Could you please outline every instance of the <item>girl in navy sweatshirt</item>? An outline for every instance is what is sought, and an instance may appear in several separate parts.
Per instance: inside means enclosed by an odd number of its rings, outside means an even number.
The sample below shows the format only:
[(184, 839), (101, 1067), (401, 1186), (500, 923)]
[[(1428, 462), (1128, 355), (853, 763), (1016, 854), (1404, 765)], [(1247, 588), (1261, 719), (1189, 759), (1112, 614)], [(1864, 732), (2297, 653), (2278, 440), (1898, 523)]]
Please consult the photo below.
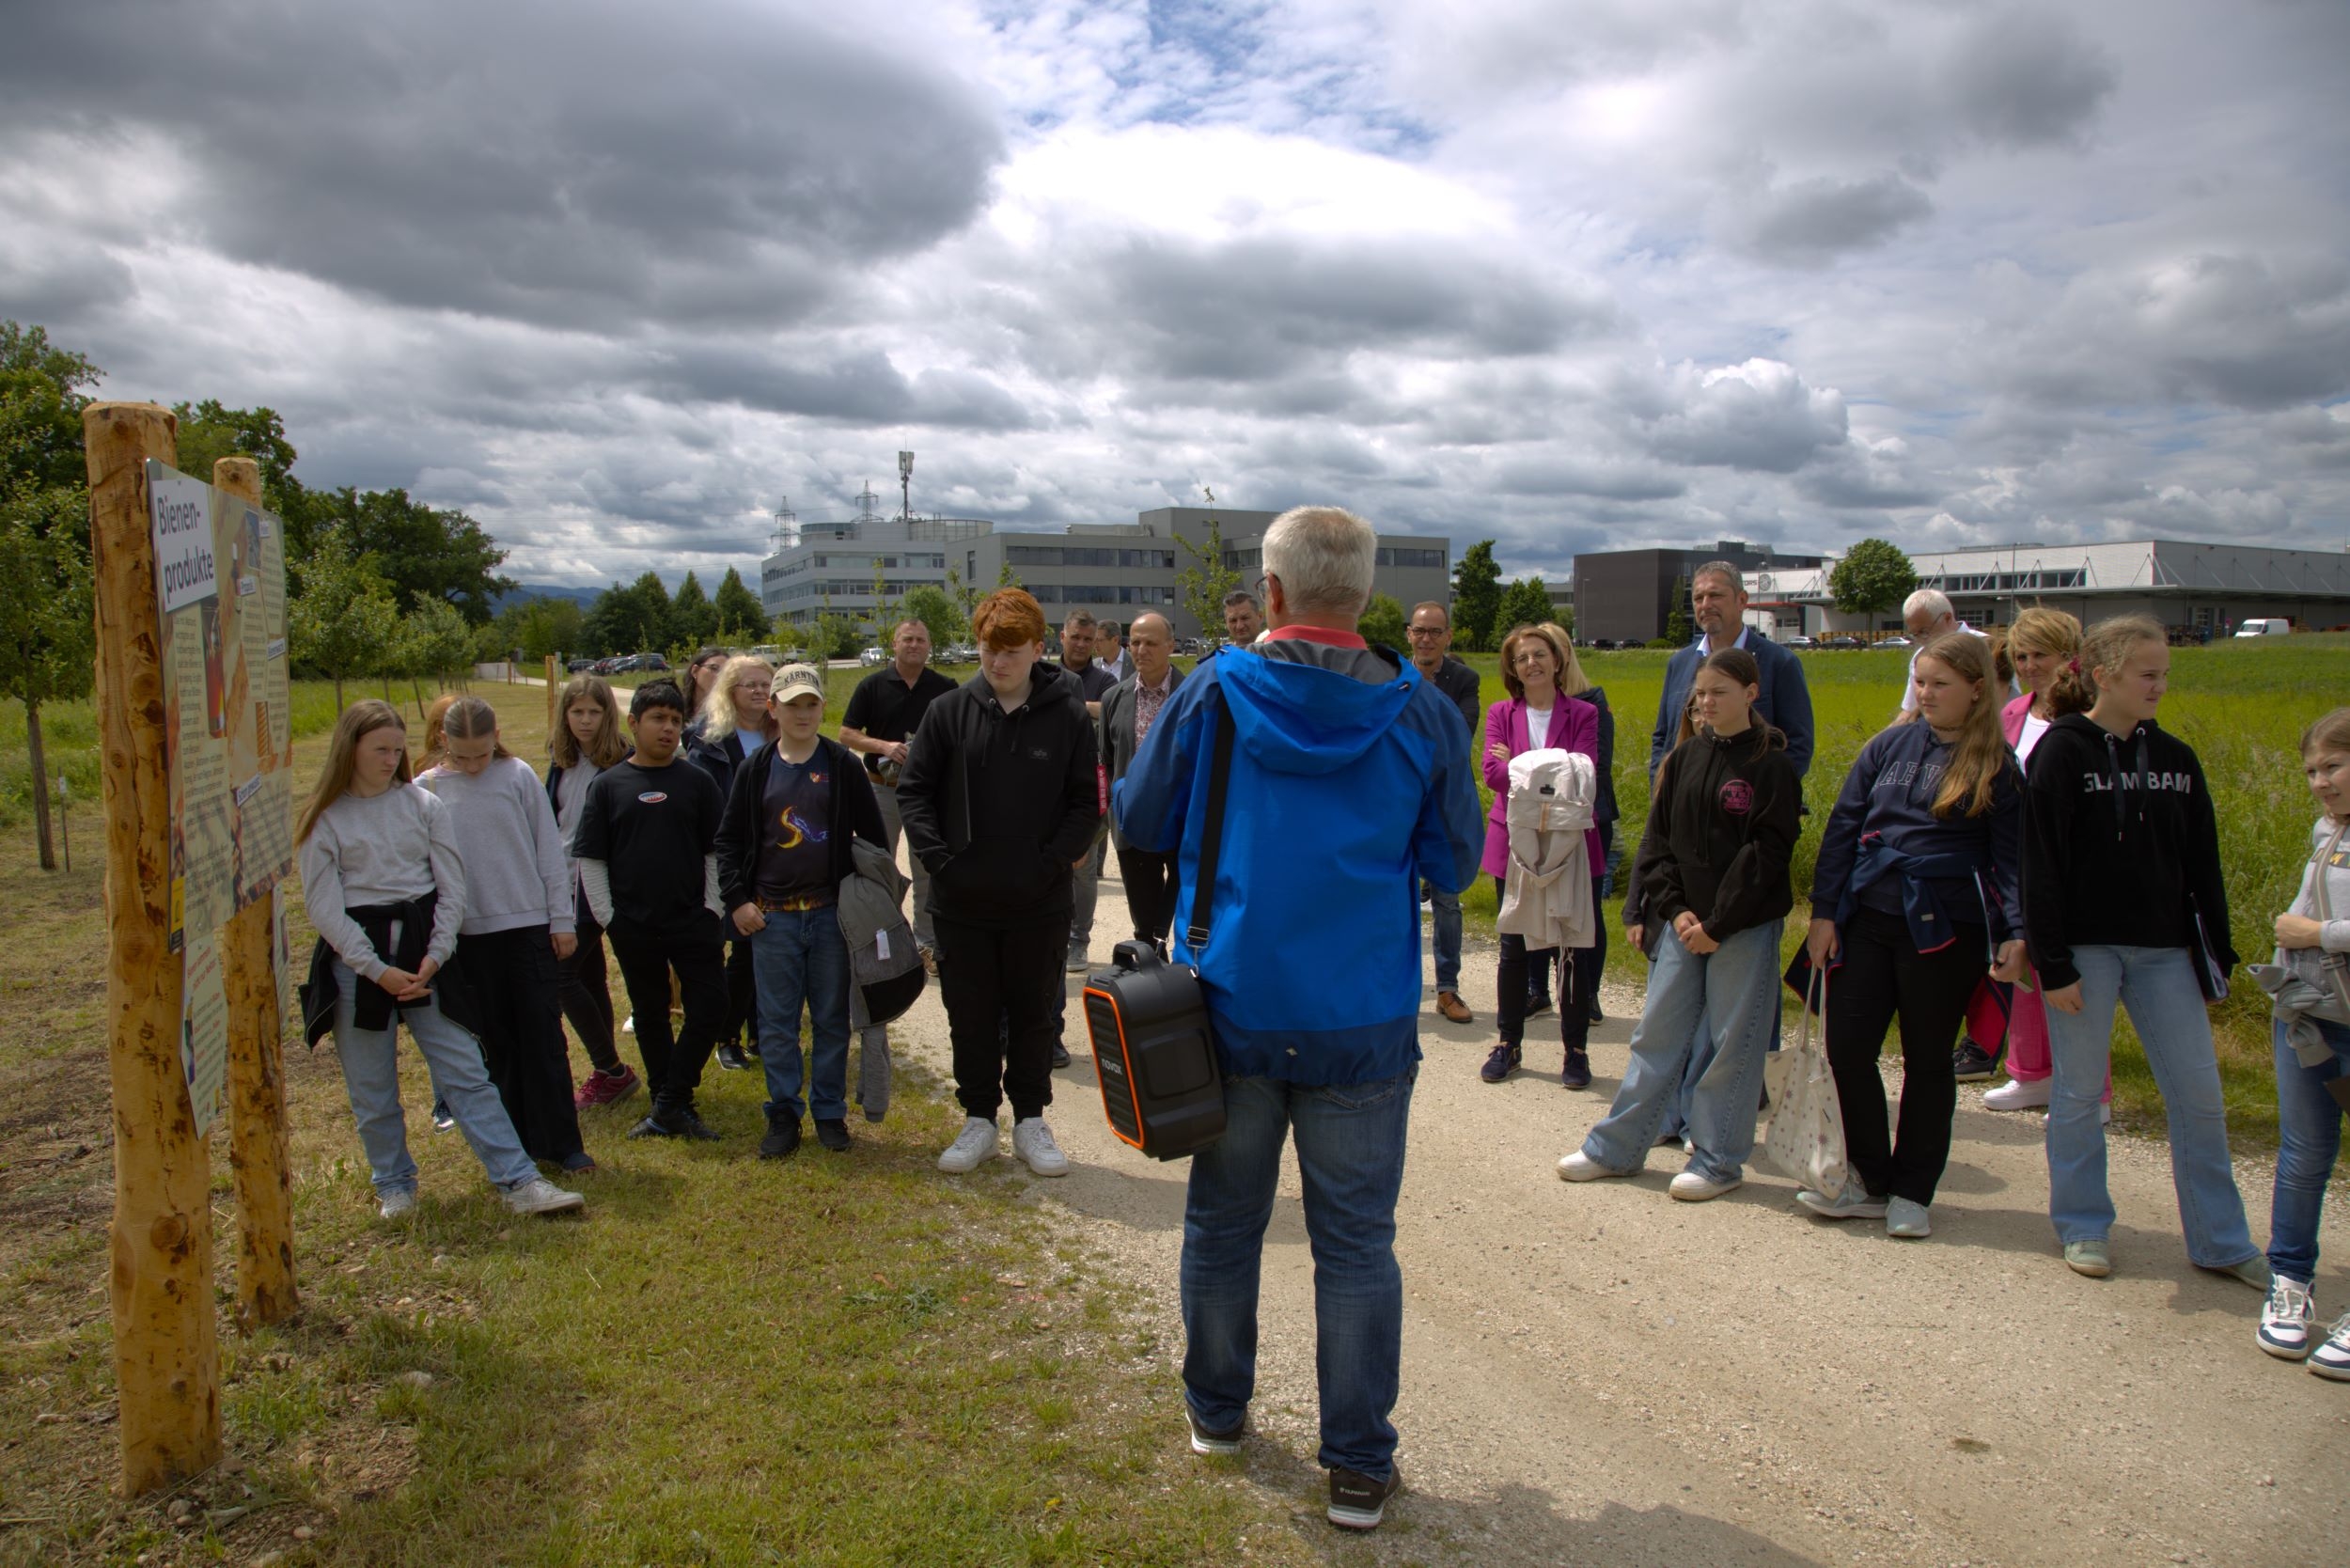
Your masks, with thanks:
[[(1739, 1186), (1753, 1141), (1762, 1061), (1775, 1025), (1780, 933), (1793, 901), (1788, 868), (1799, 827), (1800, 784), (1778, 731), (1753, 716), (1761, 675), (1753, 654), (1733, 647), (1709, 656), (1694, 677), (1693, 697), (1701, 729), (1673, 751), (1660, 771), (1635, 871), (1642, 894), (1644, 920), (1660, 927), (1644, 1013), (1632, 1041), (1630, 1063), (1608, 1115), (1590, 1130), (1581, 1149), (1558, 1162), (1561, 1179), (1575, 1181), (1637, 1174), (1677, 1099), (1700, 1025), (1708, 1030), (1714, 1059), (1697, 1084), (1688, 1112), (1689, 1163), (1670, 1183), (1671, 1197), (1691, 1202), (1711, 1199)], [(1629, 931), (1639, 946), (1646, 932)]]
[(455, 949), (465, 899), (465, 875), (447, 809), (412, 780), (405, 729), (397, 710), (377, 699), (361, 699), (339, 716), (325, 768), (295, 830), (306, 908), (321, 939), (305, 993), (306, 1034), (313, 1043), (330, 1026), (384, 1219), (398, 1221), (416, 1207), (417, 1168), (407, 1149), (395, 1049), (398, 1025), (404, 1022), (425, 1058), (433, 1083), (490, 1178), (515, 1213), (549, 1213), (581, 1206), (580, 1195), (556, 1188), (536, 1171), (486, 1074), (459, 977), (441, 973)]
[(2165, 1103), (2174, 1183), (2190, 1261), (2266, 1292), (2270, 1271), (2251, 1239), (2230, 1160), (2223, 1102), (2205, 1002), (2224, 996), (2234, 964), (2213, 804), (2195, 752), (2154, 722), (2168, 682), (2170, 653), (2161, 625), (2134, 615), (2098, 622), (2048, 694), (2055, 718), (2035, 749), (2028, 775), (2022, 898), (2030, 960), (2044, 985), (2054, 1072), (2046, 1135), (2052, 1221), (2068, 1266), (2093, 1278), (2111, 1273), (2109, 1232), (2116, 1215), (2106, 1179), (2106, 1137), (2100, 1110), (2116, 1008), (2126, 1006)]
[[(1948, 1159), (1956, 1092), (1951, 1046), (1983, 970), (2009, 983), (2024, 977), (2018, 889), (2023, 779), (1999, 726), (2003, 688), (1996, 684), (1987, 642), (1969, 633), (1952, 633), (1929, 642), (1910, 666), (1913, 709), (1862, 747), (1823, 831), (1812, 890), (1808, 952), (1813, 968), (1830, 971), (1825, 1021), (1827, 1052), (1837, 1083), (1852, 1179), (1841, 1193), (1798, 1192), (1798, 1201), (1825, 1218), (1882, 1217), (1893, 1237), (1923, 1237), (1930, 1232), (1928, 1209)], [(1897, 1138), (1888, 1143), (1886, 1097), (1876, 1059), (1897, 1014), (1904, 1066)]]

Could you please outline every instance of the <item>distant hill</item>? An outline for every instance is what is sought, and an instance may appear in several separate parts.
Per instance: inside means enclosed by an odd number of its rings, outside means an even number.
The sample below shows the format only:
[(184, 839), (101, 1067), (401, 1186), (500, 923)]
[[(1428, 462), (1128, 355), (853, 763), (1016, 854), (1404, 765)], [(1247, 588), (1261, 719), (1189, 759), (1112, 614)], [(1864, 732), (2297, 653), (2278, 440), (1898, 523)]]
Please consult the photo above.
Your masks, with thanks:
[(574, 601), (584, 609), (590, 606), (604, 589), (603, 586), (583, 587), (536, 583), (521, 583), (515, 589), (494, 602), (493, 613), (502, 610), (509, 604), (523, 603), (540, 598)]

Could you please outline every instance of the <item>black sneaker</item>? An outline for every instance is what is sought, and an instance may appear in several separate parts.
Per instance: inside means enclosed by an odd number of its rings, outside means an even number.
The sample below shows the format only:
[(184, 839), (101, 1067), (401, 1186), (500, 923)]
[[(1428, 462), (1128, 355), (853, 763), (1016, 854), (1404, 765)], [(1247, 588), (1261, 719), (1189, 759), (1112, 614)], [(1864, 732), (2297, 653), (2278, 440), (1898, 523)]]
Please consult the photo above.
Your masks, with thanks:
[(1342, 1528), (1362, 1530), (1373, 1529), (1383, 1521), (1385, 1506), (1400, 1488), (1400, 1472), (1394, 1473), (1385, 1482), (1376, 1481), (1347, 1468), (1338, 1467), (1329, 1472), (1328, 1521)]
[(663, 1138), (681, 1137), (679, 1130), (665, 1120), (665, 1112), (658, 1108), (649, 1113), (631, 1128), (625, 1136), (631, 1139), (656, 1137)]
[(845, 1119), (817, 1119), (815, 1125), (818, 1140), (824, 1149), (837, 1152), (847, 1152), (852, 1146), (853, 1141)]
[(1998, 1053), (1987, 1052), (1970, 1038), (1964, 1038), (1953, 1053), (1954, 1078), (1959, 1082), (1978, 1081), (1989, 1078), (1997, 1072), (1998, 1059)]
[(1480, 1070), (1480, 1076), (1486, 1083), (1501, 1083), (1522, 1063), (1522, 1052), (1519, 1044), (1508, 1043), (1496, 1044)]
[(1551, 997), (1546, 992), (1530, 996), (1526, 1008), (1526, 1016), (1530, 1018), (1552, 1011), (1554, 1005)]
[(431, 1110), (431, 1123), (435, 1133), (444, 1133), (454, 1128), (455, 1121), (452, 1113), (445, 1099), (436, 1098)]
[(719, 1044), (716, 1051), (717, 1064), (723, 1071), (748, 1071), (749, 1062), (741, 1045), (735, 1042)]
[(676, 1130), (677, 1135), (690, 1139), (718, 1141), (723, 1136), (704, 1122), (694, 1106), (689, 1104), (666, 1113), (666, 1118)]
[(1594, 990), (1587, 1003), (1587, 1015), (1590, 1023), (1596, 1024), (1606, 1021), (1598, 993)]
[(770, 1108), (767, 1112), (767, 1128), (758, 1146), (758, 1155), (763, 1159), (780, 1159), (794, 1153), (802, 1142), (802, 1129), (798, 1116), (789, 1111)]
[(1192, 1450), (1199, 1455), (1230, 1455), (1241, 1452), (1246, 1431), (1246, 1417), (1228, 1430), (1213, 1431), (1205, 1427), (1189, 1406), (1187, 1400), (1184, 1405)]
[(1563, 1085), (1570, 1090), (1582, 1090), (1590, 1088), (1592, 1076), (1587, 1049), (1568, 1048), (1565, 1053), (1561, 1077)]
[(1072, 1064), (1072, 1055), (1061, 1043), (1056, 1042), (1052, 1047), (1051, 1067), (1056, 1070), (1069, 1068)]

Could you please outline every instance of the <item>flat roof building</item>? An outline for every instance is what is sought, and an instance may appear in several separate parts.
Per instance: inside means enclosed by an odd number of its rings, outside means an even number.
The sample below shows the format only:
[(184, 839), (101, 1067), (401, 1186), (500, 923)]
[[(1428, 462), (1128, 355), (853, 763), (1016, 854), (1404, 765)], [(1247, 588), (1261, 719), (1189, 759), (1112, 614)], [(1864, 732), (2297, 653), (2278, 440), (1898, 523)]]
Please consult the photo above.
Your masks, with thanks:
[(1778, 565), (1817, 566), (1823, 557), (1777, 553), (1769, 544), (1755, 545), (1734, 541), (1718, 541), (1711, 546), (1645, 549), (1576, 555), (1574, 571), (1574, 634), (1578, 641), (1640, 645), (1663, 635), (1676, 604), (1685, 611), (1689, 608), (1690, 576), (1702, 564), (1722, 559), (1743, 571)]
[[(1167, 616), (1176, 636), (1198, 636), (1203, 627), (1182, 601), (1179, 573), (1197, 563), (1189, 546), (1205, 546), (1212, 518), (1220, 525), (1223, 564), (1252, 590), (1261, 572), (1261, 539), (1278, 512), (1172, 507), (1142, 511), (1132, 524), (1073, 525), (1063, 531), (1005, 530), (990, 520), (881, 516), (869, 486), (856, 517), (788, 528), (761, 568), (761, 599), (770, 616), (805, 625), (828, 613), (854, 619), (870, 635), (876, 634), (874, 578), (879, 572), (885, 597), (893, 604), (916, 585), (990, 589), (1009, 580), (1033, 593), (1055, 626), (1079, 609), (1122, 624), (1148, 611)], [(1374, 592), (1390, 594), (1405, 606), (1430, 598), (1449, 603), (1449, 540), (1444, 536), (1380, 535)]]

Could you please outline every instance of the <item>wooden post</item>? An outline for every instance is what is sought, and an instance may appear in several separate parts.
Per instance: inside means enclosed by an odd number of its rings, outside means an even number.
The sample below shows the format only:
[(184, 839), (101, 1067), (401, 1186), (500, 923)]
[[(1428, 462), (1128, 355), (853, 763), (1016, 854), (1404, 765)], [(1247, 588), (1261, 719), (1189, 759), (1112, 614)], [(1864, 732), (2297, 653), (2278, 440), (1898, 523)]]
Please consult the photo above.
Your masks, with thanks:
[(110, 933), (106, 1003), (115, 1139), (116, 1200), (111, 1235), (111, 1294), (123, 1490), (133, 1497), (203, 1471), (221, 1456), (208, 1149), (196, 1132), (180, 1052), (183, 966), (168, 947), (171, 825), (162, 659), (146, 460), (173, 461), (177, 425), (169, 411), (149, 403), (98, 402), (83, 411), (91, 511), (97, 644), (96, 673), (106, 837), (105, 905)]
[(561, 717), (557, 711), (559, 696), (556, 655), (548, 653), (544, 660), (544, 672), (548, 718), (548, 737), (551, 745), (556, 731), (556, 726)]
[[(271, 902), (264, 899), (237, 913), (223, 930), (221, 950), (227, 1012), (228, 1046), (227, 1067), (230, 1157), (240, 1221), (237, 1269), (237, 1310), (240, 1325), (246, 1331), (291, 1317), (298, 1306), (293, 1257), (285, 1084)], [(247, 456), (217, 459), (212, 478), (217, 489), (258, 509), (262, 502), (258, 464)]]

